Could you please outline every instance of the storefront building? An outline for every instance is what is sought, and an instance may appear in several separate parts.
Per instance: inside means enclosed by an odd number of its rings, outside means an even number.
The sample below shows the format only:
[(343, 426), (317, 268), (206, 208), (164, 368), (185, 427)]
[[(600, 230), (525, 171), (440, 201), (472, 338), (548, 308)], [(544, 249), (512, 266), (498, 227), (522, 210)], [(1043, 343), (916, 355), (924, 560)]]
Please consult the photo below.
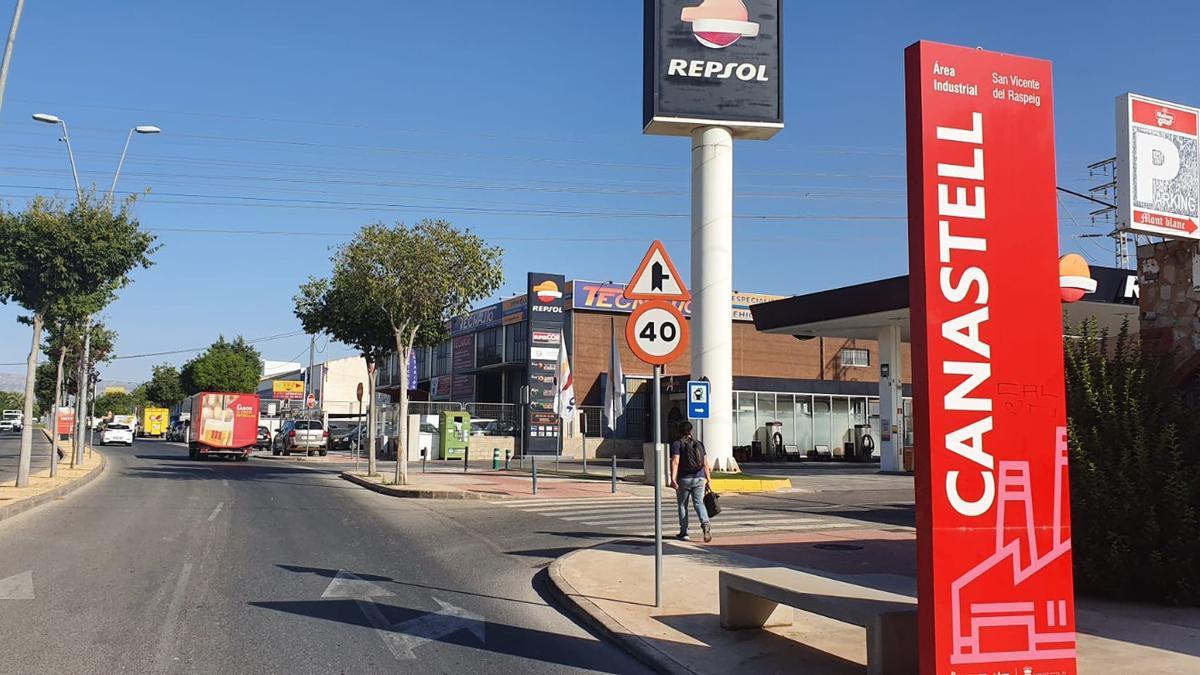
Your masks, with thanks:
[[(880, 376), (878, 346), (875, 340), (824, 336), (801, 338), (758, 331), (750, 307), (778, 299), (782, 296), (735, 292), (733, 299), (734, 446), (762, 451), (781, 441), (789, 452), (805, 455), (815, 452), (835, 457), (854, 452), (864, 433), (879, 439), (878, 384)], [(414, 399), (440, 402), (512, 404), (518, 412), (522, 386), (527, 383), (530, 327), (527, 296), (519, 296), (478, 309), (448, 323), (449, 338), (435, 347), (417, 350)], [(653, 372), (630, 352), (623, 337), (626, 323), (637, 303), (622, 298), (623, 284), (574, 280), (564, 285), (564, 339), (574, 377), (575, 392), (589, 436), (615, 435), (604, 428), (601, 412), (610, 375), (610, 355), (615, 341), (624, 377), (626, 397), (625, 415), (616, 422), (615, 437), (646, 441), (650, 436), (648, 384)], [(685, 352), (676, 362), (664, 368), (663, 425), (669, 438), (685, 416), (684, 393), (691, 355)], [(381, 367), (379, 390), (398, 395), (399, 370), (394, 356)], [(906, 351), (900, 375), (906, 383), (910, 381)], [(684, 314), (690, 317), (690, 303), (678, 303)]]

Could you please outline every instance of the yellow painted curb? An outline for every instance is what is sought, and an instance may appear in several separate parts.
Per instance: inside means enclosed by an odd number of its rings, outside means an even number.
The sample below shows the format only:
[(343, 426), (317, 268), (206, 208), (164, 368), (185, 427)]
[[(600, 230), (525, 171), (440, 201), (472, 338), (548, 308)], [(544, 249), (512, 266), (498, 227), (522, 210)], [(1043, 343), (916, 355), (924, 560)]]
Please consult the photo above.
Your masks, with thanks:
[(772, 492), (782, 489), (791, 487), (791, 481), (786, 478), (767, 478), (759, 479), (725, 478), (714, 477), (711, 481), (711, 489), (719, 494), (730, 493), (749, 493)]

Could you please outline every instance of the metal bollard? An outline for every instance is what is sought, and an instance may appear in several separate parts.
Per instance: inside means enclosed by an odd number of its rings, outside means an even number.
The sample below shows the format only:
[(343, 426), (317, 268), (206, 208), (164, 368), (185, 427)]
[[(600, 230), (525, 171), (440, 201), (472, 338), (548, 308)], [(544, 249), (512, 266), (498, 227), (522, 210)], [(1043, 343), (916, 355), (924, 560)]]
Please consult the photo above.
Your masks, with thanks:
[(509, 471), (509, 464), (511, 451), (507, 449), (505, 451), (505, 465), (504, 467), (505, 471)]
[(427, 449), (423, 448), (419, 451), (421, 452), (422, 473), (426, 472)]
[(469, 453), (469, 448), (463, 448), (463, 460), (464, 462), (463, 467), (463, 471), (465, 475), (468, 471)]
[(617, 459), (614, 454), (611, 459), (611, 491), (614, 495), (617, 490)]
[(500, 466), (500, 452), (499, 448), (494, 448), (493, 451), (492, 470), (499, 470)]
[(531, 459), (532, 493), (532, 494), (537, 495), (537, 477), (536, 460), (536, 456), (532, 456)]

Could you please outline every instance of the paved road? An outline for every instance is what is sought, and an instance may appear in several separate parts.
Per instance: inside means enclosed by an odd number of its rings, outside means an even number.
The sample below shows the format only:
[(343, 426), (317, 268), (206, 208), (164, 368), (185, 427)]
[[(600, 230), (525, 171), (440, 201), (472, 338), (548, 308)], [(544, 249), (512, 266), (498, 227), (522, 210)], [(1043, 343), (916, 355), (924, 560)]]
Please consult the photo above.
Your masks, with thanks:
[(615, 648), (594, 638), (546, 602), (543, 567), (553, 558), (595, 538), (562, 521), (543, 521), (555, 527), (532, 527), (529, 515), (484, 504), (396, 500), (356, 488), (321, 466), (258, 459), (248, 463), (187, 461), (182, 445), (139, 440), (133, 448), (107, 448), (109, 465), (104, 475), (72, 496), (0, 523), (0, 628), (5, 652), (0, 671), (96, 673), (125, 672), (268, 672), (313, 673), (406, 671), (459, 673), (596, 671), (633, 674), (645, 669)]
[[(19, 459), (21, 432), (0, 431), (0, 484), (10, 484), (15, 483)], [(31, 459), (31, 472), (46, 469), (49, 465), (50, 444), (41, 430), (35, 429), (33, 433), (33, 447)]]

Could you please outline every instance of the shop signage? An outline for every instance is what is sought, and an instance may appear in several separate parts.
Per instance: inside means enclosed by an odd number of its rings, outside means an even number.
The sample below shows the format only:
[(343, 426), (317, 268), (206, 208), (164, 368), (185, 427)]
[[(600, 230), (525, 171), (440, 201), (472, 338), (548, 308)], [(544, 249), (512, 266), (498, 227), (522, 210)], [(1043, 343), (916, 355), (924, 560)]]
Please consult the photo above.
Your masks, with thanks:
[(645, 133), (663, 135), (689, 135), (696, 127), (717, 125), (729, 128), (739, 138), (768, 139), (782, 128), (781, 0), (644, 0), (644, 83), (643, 122)]
[(502, 302), (476, 310), (468, 314), (452, 319), (450, 329), (451, 335), (455, 336), (470, 332), (477, 332), (489, 328), (501, 325), (503, 315)]
[(529, 355), (527, 373), (528, 403), (528, 424), (523, 425), (525, 452), (532, 454), (555, 454), (559, 451), (560, 419), (555, 409), (556, 379), (560, 349), (565, 348), (561, 341), (564, 328), (564, 300), (565, 278), (560, 275), (529, 273), (528, 280)]
[[(575, 310), (623, 313), (631, 313), (645, 301), (627, 299), (624, 295), (625, 285), (598, 282), (576, 281), (571, 284), (571, 307)], [(750, 306), (781, 299), (786, 296), (734, 292), (732, 297), (734, 321), (753, 322)], [(685, 317), (691, 317), (691, 301), (672, 301), (671, 303), (682, 312)]]
[(503, 325), (510, 325), (522, 322), (526, 317), (527, 298), (524, 296), (508, 299), (502, 303), (502, 321)]
[(305, 388), (303, 380), (277, 380), (272, 383), (272, 395), (275, 400), (304, 400), (304, 394)]
[(918, 571), (921, 673), (1033, 672), (1076, 673), (1075, 636), (1067, 462), (1051, 70), (1050, 62), (921, 41), (905, 51), (907, 106), (912, 339), (916, 442)]
[(1198, 133), (1200, 110), (1132, 94), (1127, 94), (1116, 98), (1117, 142), (1118, 227), (1157, 236), (1200, 240), (1200, 137)]
[(460, 401), (470, 401), (474, 394), (474, 376), (466, 372), (475, 368), (475, 334), (467, 334), (454, 337), (452, 341), (452, 359), (453, 382), (452, 399)]

